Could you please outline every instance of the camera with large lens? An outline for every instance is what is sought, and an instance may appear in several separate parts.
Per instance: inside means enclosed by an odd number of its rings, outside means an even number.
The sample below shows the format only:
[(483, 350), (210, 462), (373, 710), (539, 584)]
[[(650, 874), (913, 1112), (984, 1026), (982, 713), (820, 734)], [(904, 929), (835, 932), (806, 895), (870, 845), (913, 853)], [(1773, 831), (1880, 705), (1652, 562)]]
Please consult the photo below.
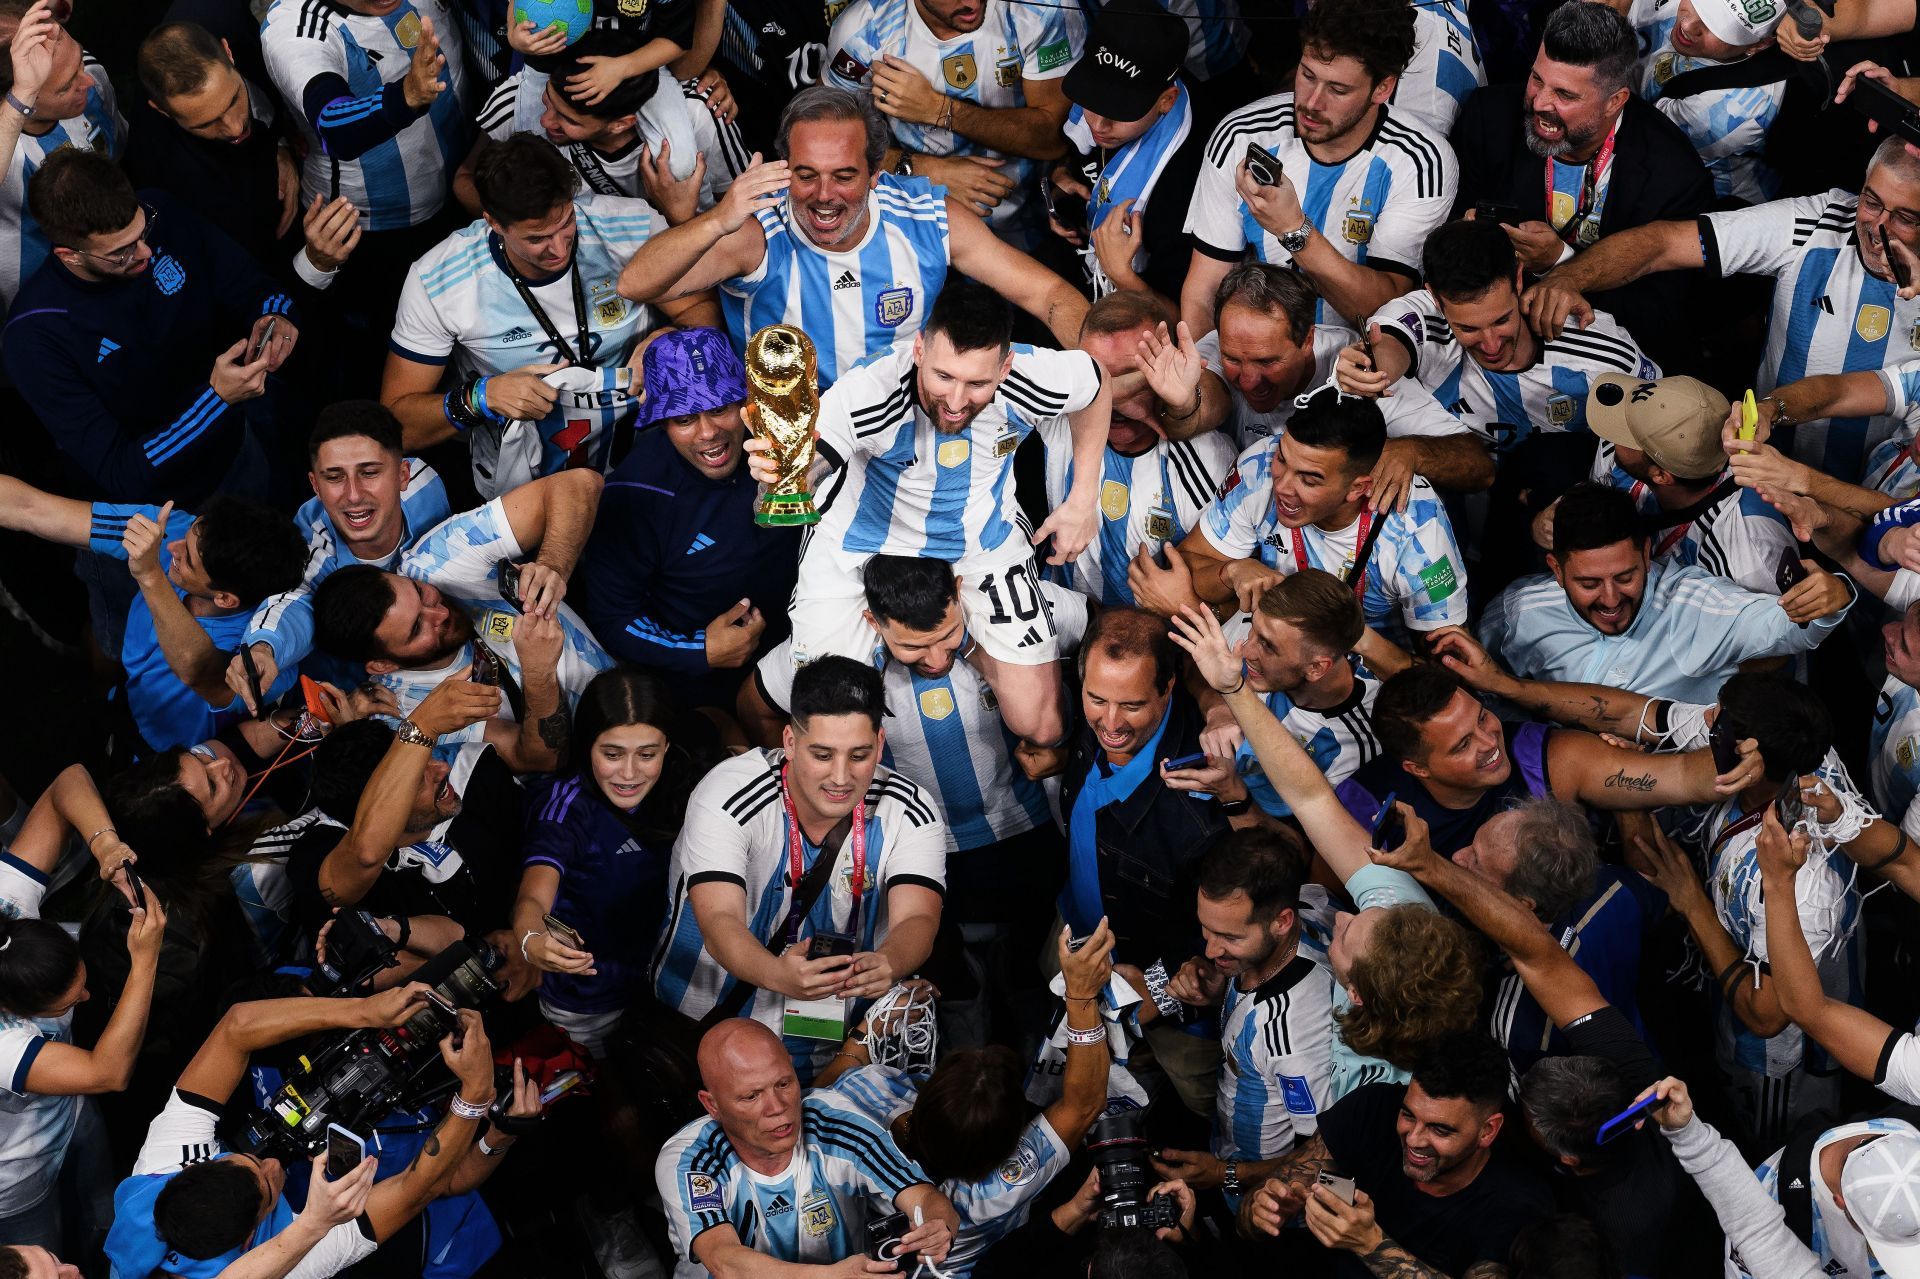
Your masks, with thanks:
[(263, 1107), (242, 1117), (222, 1134), (230, 1150), (285, 1161), (310, 1158), (325, 1147), (328, 1124), (366, 1134), (387, 1114), (419, 1108), (451, 1086), (451, 1076), (433, 1069), (440, 1063), (439, 1042), (458, 1028), (460, 1009), (481, 1007), (501, 991), (492, 974), (501, 961), (489, 946), (476, 950), (459, 941), (423, 965), (410, 980), (429, 984), (427, 1002), (401, 1026), (349, 1030), (300, 1055), (297, 1070), (289, 1074)]
[(1159, 1180), (1150, 1165), (1148, 1144), (1143, 1137), (1144, 1112), (1135, 1108), (1104, 1115), (1088, 1130), (1087, 1147), (1098, 1167), (1101, 1204), (1098, 1223), (1102, 1228), (1131, 1227), (1150, 1229), (1179, 1226), (1179, 1204), (1172, 1196), (1149, 1197), (1148, 1190)]

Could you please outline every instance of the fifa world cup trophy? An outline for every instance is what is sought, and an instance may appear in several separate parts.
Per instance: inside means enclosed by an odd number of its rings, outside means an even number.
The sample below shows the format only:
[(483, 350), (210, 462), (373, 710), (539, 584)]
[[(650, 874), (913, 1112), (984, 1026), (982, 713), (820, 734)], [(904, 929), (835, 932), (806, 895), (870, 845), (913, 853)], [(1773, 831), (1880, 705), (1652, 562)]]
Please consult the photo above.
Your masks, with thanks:
[(820, 518), (807, 487), (807, 474), (814, 458), (819, 407), (816, 349), (806, 333), (796, 327), (779, 323), (759, 329), (748, 341), (744, 360), (749, 391), (743, 416), (750, 431), (769, 445), (765, 456), (777, 470), (777, 477), (757, 504), (755, 520), (761, 526), (793, 526), (817, 523)]

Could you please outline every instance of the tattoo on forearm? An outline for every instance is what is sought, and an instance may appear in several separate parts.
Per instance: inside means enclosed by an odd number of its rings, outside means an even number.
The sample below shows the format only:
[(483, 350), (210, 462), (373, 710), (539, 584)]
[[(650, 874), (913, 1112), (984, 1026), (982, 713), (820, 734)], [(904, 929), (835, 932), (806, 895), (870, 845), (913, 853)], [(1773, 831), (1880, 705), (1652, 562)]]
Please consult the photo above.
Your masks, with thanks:
[(544, 745), (557, 752), (564, 751), (568, 743), (570, 732), (569, 716), (564, 706), (538, 720), (536, 726), (540, 738)]
[(1604, 696), (1596, 694), (1588, 697), (1591, 704), (1588, 715), (1593, 722), (1615, 725), (1619, 724), (1625, 719), (1623, 715), (1612, 710), (1610, 700)]
[(1628, 790), (1639, 793), (1652, 793), (1657, 779), (1651, 774), (1627, 775), (1623, 768), (1613, 775), (1604, 779), (1603, 788)]
[(1383, 1237), (1381, 1243), (1363, 1258), (1370, 1273), (1380, 1279), (1449, 1279), (1445, 1274), (1413, 1256), (1390, 1238)]

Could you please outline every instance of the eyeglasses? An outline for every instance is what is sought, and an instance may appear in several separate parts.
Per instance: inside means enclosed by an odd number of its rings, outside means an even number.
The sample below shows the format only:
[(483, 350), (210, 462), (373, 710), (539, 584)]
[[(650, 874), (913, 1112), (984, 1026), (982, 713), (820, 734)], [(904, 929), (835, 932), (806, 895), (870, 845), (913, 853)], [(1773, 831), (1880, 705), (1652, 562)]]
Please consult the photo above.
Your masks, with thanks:
[(126, 247), (110, 254), (100, 254), (78, 248), (72, 251), (117, 268), (126, 268), (134, 263), (142, 246), (149, 245), (157, 219), (157, 211), (143, 201), (139, 206), (144, 216), (144, 225), (136, 239)]

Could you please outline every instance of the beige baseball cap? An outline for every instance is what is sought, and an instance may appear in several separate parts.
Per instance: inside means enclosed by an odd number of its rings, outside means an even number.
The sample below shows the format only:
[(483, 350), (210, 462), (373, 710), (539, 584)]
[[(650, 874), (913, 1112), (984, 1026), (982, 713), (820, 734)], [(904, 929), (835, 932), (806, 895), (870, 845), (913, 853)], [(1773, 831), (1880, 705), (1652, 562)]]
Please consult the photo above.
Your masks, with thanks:
[(1717, 476), (1728, 463), (1719, 438), (1731, 404), (1718, 390), (1690, 376), (1672, 376), (1653, 381), (1617, 374), (1604, 374), (1594, 379), (1587, 400), (1587, 421), (1595, 434), (1606, 441), (1645, 453), (1656, 465), (1682, 479), (1699, 480)]

